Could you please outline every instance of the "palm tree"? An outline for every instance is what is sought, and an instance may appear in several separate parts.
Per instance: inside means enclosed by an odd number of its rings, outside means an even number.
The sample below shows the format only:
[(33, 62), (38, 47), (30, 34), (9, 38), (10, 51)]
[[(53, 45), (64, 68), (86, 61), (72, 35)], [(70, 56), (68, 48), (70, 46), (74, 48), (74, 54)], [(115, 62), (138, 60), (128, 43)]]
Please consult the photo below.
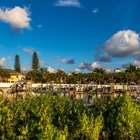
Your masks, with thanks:
[(127, 84), (127, 88), (128, 90), (128, 85), (131, 75), (131, 73), (127, 72), (125, 72), (125, 79)]
[(126, 68), (125, 72), (133, 73), (137, 71), (136, 66), (135, 66), (131, 64), (130, 63), (129, 67)]
[(136, 80), (136, 73), (132, 72), (131, 74), (130, 72), (130, 81), (131, 83), (134, 82), (135, 78)]
[(118, 78), (123, 86), (123, 92), (124, 90), (124, 82), (126, 77), (125, 72), (120, 72), (118, 73), (116, 78)]
[(106, 81), (106, 72), (105, 71), (103, 72), (97, 72), (93, 74), (96, 79), (97, 82), (98, 80), (98, 84), (101, 84)]
[(10, 79), (10, 73), (7, 71), (3, 71), (2, 78), (5, 79), (3, 80), (7, 82), (8, 80), (9, 77)]
[(72, 83), (75, 84), (77, 83), (76, 80), (75, 72), (72, 72), (72, 73), (68, 75), (68, 80), (71, 85)]
[(136, 75), (135, 79), (136, 77), (135, 81), (136, 79), (136, 83), (140, 84), (140, 72), (138, 71), (137, 71)]
[(4, 72), (1, 68), (0, 70), (0, 81), (2, 81), (2, 77)]
[(76, 78), (79, 83), (80, 85), (83, 78), (83, 74), (80, 72), (76, 74), (75, 73)]
[(91, 76), (91, 77), (96, 85), (96, 100), (98, 96), (98, 84), (97, 86), (98, 82), (98, 79), (99, 73), (95, 72), (93, 72)]
[(68, 74), (67, 73), (63, 73), (63, 83), (66, 84), (67, 82)]
[(93, 77), (92, 76), (93, 73), (87, 73), (86, 75), (87, 83), (91, 83), (89, 82), (91, 81)]
[(70, 84), (71, 83), (72, 75), (70, 74), (68, 74), (68, 83)]
[(95, 84), (97, 84), (98, 80), (98, 73), (97, 72), (93, 72), (91, 75), (91, 77)]
[(50, 82), (55, 81), (56, 81), (56, 77), (57, 77), (55, 73), (49, 73), (49, 77), (48, 77)]
[(111, 87), (111, 92), (113, 95), (113, 99), (114, 97), (114, 87), (110, 84), (113, 83), (115, 81), (114, 76), (113, 74), (109, 73), (107, 75), (107, 79)]
[(115, 82), (114, 81), (114, 75), (110, 73), (107, 74), (107, 79), (109, 83)]
[(44, 75), (45, 80), (46, 78), (46, 83), (50, 82), (49, 81), (50, 73), (48, 70), (45, 70)]
[(39, 70), (40, 75), (41, 77), (40, 78), (43, 83), (45, 79), (45, 74), (46, 68), (41, 67)]
[(58, 79), (58, 82), (62, 84), (65, 80), (64, 80), (66, 76), (66, 74), (63, 70), (59, 69), (58, 68), (56, 75)]
[(87, 78), (87, 73), (83, 73), (82, 80), (82, 84), (86, 84)]
[(100, 68), (96, 68), (92, 71), (95, 72), (100, 73), (104, 73), (106, 71), (104, 69)]
[(127, 76), (129, 72), (129, 74), (129, 78), (130, 82), (134, 82), (135, 77), (135, 73), (136, 73), (138, 69), (135, 67), (137, 66), (135, 66), (131, 64), (130, 63), (129, 67), (126, 68), (125, 72), (128, 72), (127, 74)]
[[(99, 84), (101, 84), (101, 96), (103, 92), (103, 88), (102, 84), (106, 82), (107, 78), (107, 73), (105, 71), (102, 73), (98, 73), (98, 77), (100, 81), (99, 80)], [(102, 97), (104, 97), (103, 95)]]
[(28, 72), (27, 75), (27, 79), (28, 77), (31, 81), (32, 84), (35, 80), (37, 76), (37, 71), (36, 70), (32, 70)]
[[(136, 79), (135, 79), (137, 84), (138, 84), (139, 89), (140, 87), (139, 88), (140, 85), (140, 72), (138, 68), (136, 75)], [(140, 92), (139, 91), (139, 93), (140, 93)]]
[[(107, 81), (107, 75), (105, 70), (101, 68), (95, 68), (93, 71), (93, 78), (96, 82), (96, 84), (99, 83), (97, 84), (101, 84), (101, 96), (103, 91), (102, 88), (102, 84), (105, 83), (106, 79)], [(96, 90), (96, 96), (97, 98), (97, 94), (98, 94)], [(97, 90), (97, 85), (96, 88)]]
[(125, 73), (124, 72), (121, 72), (117, 73), (117, 74), (116, 78), (120, 80), (121, 83), (124, 83), (125, 77)]

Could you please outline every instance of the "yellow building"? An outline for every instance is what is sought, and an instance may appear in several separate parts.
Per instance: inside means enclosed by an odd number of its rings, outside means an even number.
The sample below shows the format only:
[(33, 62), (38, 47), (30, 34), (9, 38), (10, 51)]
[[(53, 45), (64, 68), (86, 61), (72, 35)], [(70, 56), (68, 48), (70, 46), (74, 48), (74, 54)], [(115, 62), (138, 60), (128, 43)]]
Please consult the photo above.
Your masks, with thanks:
[(25, 79), (25, 75), (16, 71), (9, 69), (2, 69), (9, 72), (10, 74), (10, 78), (8, 78), (8, 82), (12, 83), (16, 83), (17, 82)]
[(122, 69), (121, 68), (117, 68), (113, 71), (116, 73), (122, 72)]

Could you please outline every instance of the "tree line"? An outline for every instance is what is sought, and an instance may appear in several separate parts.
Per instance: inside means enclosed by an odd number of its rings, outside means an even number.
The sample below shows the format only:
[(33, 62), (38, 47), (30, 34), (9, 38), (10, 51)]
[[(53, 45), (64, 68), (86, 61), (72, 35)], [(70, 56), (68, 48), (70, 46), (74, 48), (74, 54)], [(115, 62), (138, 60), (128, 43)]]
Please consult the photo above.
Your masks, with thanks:
[[(117, 73), (107, 73), (104, 69), (100, 68), (96, 68), (91, 72), (87, 73), (83, 73), (79, 72), (80, 73), (73, 72), (70, 74), (68, 74), (64, 71), (60, 69), (58, 69), (56, 73), (52, 73), (48, 71), (48, 68), (44, 68), (40, 66), (38, 56), (36, 52), (34, 52), (32, 58), (32, 63), (31, 67), (32, 69), (26, 73), (26, 78), (27, 80), (31, 80), (31, 82), (47, 83), (51, 81), (54, 81), (55, 83), (64, 84), (78, 84), (76, 83), (83, 84), (88, 84), (92, 82), (94, 84), (106, 84), (115, 83), (128, 84), (133, 83), (140, 84), (140, 68), (135, 66), (131, 64), (125, 69), (125, 71)], [(15, 55), (14, 71), (21, 72), (20, 62), (20, 58), (19, 55)], [(0, 70), (0, 79), (3, 79), (4, 81), (10, 77), (10, 73), (7, 72), (1, 69)]]
[(58, 69), (56, 73), (50, 73), (47, 68), (40, 68), (37, 70), (32, 70), (27, 73), (27, 79), (31, 79), (32, 82), (41, 82), (43, 83), (53, 81), (56, 83), (63, 84), (87, 84), (91, 83), (96, 84), (109, 84), (113, 83), (128, 84), (134, 84), (132, 83), (140, 84), (140, 69), (136, 67), (135, 66), (130, 64), (130, 66), (126, 68), (126, 70), (122, 72), (116, 73), (107, 73), (104, 69), (100, 68), (95, 68), (92, 72), (88, 73), (84, 73), (78, 72), (80, 73), (73, 72), (70, 74), (65, 73), (63, 70), (59, 69)]

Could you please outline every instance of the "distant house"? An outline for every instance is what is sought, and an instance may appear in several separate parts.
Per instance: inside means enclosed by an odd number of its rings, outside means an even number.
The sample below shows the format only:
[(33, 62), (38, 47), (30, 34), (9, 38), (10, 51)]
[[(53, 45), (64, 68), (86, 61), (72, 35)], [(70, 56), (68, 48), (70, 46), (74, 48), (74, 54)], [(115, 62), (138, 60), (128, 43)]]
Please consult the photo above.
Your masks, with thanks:
[(122, 69), (121, 68), (117, 68), (113, 70), (115, 71), (113, 72), (117, 73), (122, 72)]
[(18, 81), (25, 79), (25, 75), (16, 71), (9, 69), (4, 69), (2, 70), (6, 71), (10, 73), (10, 78), (8, 78), (8, 82), (12, 83), (16, 83)]

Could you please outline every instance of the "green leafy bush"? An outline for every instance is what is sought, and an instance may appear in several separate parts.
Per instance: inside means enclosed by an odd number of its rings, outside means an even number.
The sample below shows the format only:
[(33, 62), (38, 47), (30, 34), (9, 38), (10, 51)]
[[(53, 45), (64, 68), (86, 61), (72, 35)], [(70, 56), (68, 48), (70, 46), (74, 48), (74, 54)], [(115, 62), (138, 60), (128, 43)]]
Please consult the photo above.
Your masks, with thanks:
[(5, 140), (47, 140), (96, 140), (100, 139), (102, 140), (106, 139), (110, 140), (114, 139), (119, 140), (125, 139), (127, 140), (140, 139), (140, 102), (133, 102), (128, 95), (123, 95), (122, 97), (118, 97), (116, 100), (100, 101), (96, 101), (93, 105), (89, 107), (84, 105), (83, 101), (77, 100), (70, 100), (60, 96), (61, 95), (54, 96), (52, 94), (33, 97), (27, 96), (26, 100), (20, 99), (15, 100), (12, 105), (9, 103), (5, 104), (2, 98), (0, 98), (0, 139)]

